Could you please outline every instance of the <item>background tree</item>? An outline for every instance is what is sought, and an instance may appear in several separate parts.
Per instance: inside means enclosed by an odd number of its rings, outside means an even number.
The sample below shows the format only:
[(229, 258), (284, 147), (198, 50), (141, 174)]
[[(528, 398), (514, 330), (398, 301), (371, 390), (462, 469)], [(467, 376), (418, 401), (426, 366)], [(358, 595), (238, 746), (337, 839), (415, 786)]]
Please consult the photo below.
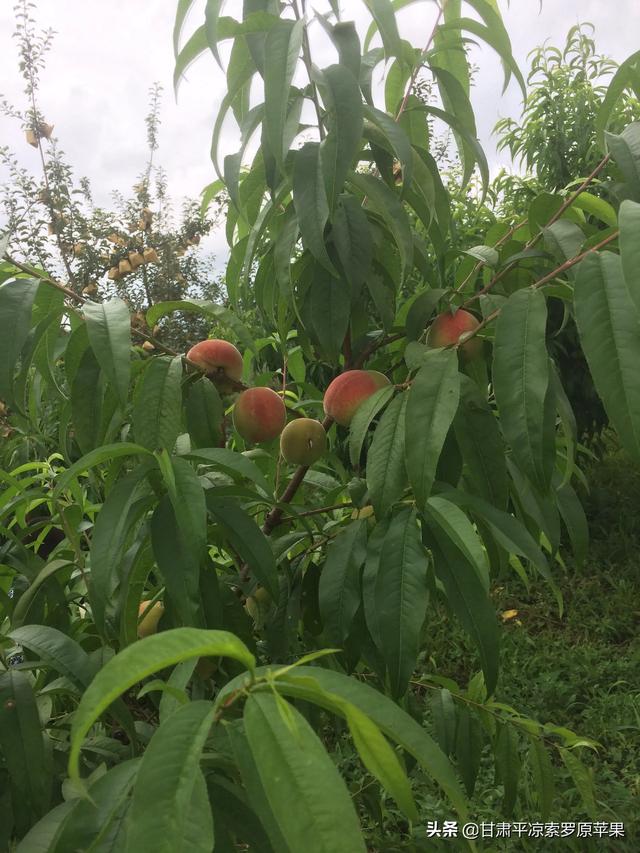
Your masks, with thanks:
[[(217, 224), (222, 199), (216, 199), (204, 215), (198, 202), (186, 199), (178, 209), (168, 196), (166, 174), (156, 160), (159, 147), (161, 88), (157, 83), (149, 91), (149, 110), (145, 118), (147, 137), (146, 164), (128, 196), (114, 191), (111, 206), (108, 210), (95, 204), (89, 178), (77, 179), (54, 132), (53, 118), (49, 124), (38, 101), (40, 79), (46, 72), (46, 57), (53, 45), (53, 32), (39, 32), (29, 3), (24, 0), (16, 6), (16, 39), (20, 57), (19, 68), (25, 83), (26, 110), (20, 111), (2, 99), (0, 108), (22, 126), (26, 142), (38, 150), (42, 168), (40, 175), (33, 175), (23, 167), (7, 145), (0, 147), (0, 163), (8, 174), (0, 198), (9, 239), (6, 251), (17, 261), (33, 263), (51, 275), (64, 277), (73, 291), (102, 299), (118, 294), (133, 309), (137, 322), (144, 323), (144, 312), (155, 303), (193, 297), (218, 302), (224, 296), (213, 256), (199, 249), (200, 240)], [(207, 327), (192, 315), (185, 315), (160, 334), (168, 334), (167, 341), (180, 348), (204, 335)]]

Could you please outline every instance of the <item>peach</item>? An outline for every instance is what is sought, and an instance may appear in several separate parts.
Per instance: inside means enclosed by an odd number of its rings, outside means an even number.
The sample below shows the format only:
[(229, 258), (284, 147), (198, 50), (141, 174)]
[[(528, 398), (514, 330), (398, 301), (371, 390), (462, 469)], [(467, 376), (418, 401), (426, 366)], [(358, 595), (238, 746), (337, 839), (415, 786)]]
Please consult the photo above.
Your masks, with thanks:
[[(429, 331), (428, 340), (429, 345), (437, 348), (457, 344), (461, 335), (475, 330), (480, 323), (474, 315), (463, 309), (459, 309), (454, 313), (446, 312), (436, 317)], [(482, 351), (482, 342), (475, 337), (461, 345), (460, 349), (465, 358), (470, 359), (480, 355)]]
[(384, 374), (370, 370), (349, 370), (341, 374), (331, 382), (324, 395), (324, 412), (342, 426), (348, 426), (360, 405), (374, 393), (385, 386), (390, 384), (389, 380)]
[(280, 442), (281, 453), (288, 463), (307, 467), (313, 465), (325, 452), (327, 445), (327, 439), (325, 430), (319, 421), (307, 418), (299, 418), (289, 423), (284, 429), (281, 435)]
[(286, 410), (283, 400), (278, 394), (268, 387), (255, 387), (242, 392), (236, 401), (233, 411), (233, 422), (238, 433), (246, 440), (253, 443), (257, 443), (269, 441), (279, 436), (286, 424)]
[[(220, 390), (227, 392), (233, 390), (234, 384), (241, 381), (243, 370), (243, 362), (242, 355), (234, 345), (224, 340), (218, 339), (209, 339), (200, 342), (193, 346), (187, 353), (187, 358), (201, 369), (219, 386)], [(225, 383), (224, 379), (231, 380), (231, 383)]]
[[(137, 629), (138, 637), (143, 638), (151, 635), (157, 632), (160, 619), (164, 612), (164, 606), (161, 601), (157, 601), (151, 607), (139, 623)], [(138, 613), (139, 618), (146, 612), (150, 602), (149, 600), (144, 600), (140, 602)]]

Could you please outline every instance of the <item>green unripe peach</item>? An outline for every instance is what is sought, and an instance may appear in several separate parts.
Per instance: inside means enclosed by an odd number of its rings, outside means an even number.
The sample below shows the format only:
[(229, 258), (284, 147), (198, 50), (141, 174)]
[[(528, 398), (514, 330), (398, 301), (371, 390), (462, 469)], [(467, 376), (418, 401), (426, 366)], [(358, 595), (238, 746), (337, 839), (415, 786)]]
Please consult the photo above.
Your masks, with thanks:
[[(436, 317), (429, 331), (428, 342), (430, 346), (438, 348), (457, 344), (463, 334), (474, 331), (479, 325), (477, 318), (472, 314), (463, 309), (459, 309), (454, 313), (446, 312)], [(482, 353), (482, 341), (475, 337), (466, 342), (462, 343), (460, 347), (461, 352), (466, 359), (474, 358)]]
[(255, 387), (242, 392), (236, 401), (233, 412), (233, 422), (238, 433), (247, 441), (257, 443), (269, 441), (279, 436), (286, 423), (286, 409), (282, 398), (270, 388), (264, 387)]
[(327, 442), (326, 432), (319, 421), (307, 418), (299, 418), (289, 423), (282, 432), (280, 442), (281, 453), (287, 462), (294, 465), (307, 466), (313, 465), (326, 452)]
[(383, 374), (377, 371), (367, 370), (349, 370), (341, 374), (331, 382), (324, 395), (324, 412), (342, 426), (349, 426), (354, 415), (362, 403), (378, 390), (390, 384), (389, 379)]
[(156, 633), (158, 629), (158, 624), (164, 612), (164, 604), (160, 601), (155, 602), (147, 611), (150, 601), (149, 600), (144, 600), (140, 602), (138, 613), (139, 619), (147, 610), (146, 614), (139, 623), (137, 629), (138, 638), (144, 638)]

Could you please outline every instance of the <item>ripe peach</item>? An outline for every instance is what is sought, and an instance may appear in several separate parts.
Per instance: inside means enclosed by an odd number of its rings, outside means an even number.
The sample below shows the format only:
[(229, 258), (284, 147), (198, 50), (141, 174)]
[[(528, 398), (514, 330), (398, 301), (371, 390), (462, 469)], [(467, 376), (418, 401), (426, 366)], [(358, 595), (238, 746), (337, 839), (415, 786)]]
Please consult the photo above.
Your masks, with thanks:
[[(139, 623), (137, 629), (138, 637), (143, 638), (156, 633), (160, 619), (164, 612), (164, 606), (161, 601), (157, 601), (151, 607)], [(142, 600), (139, 605), (138, 616), (141, 617), (147, 610), (150, 600)]]
[(233, 420), (235, 428), (244, 439), (253, 443), (257, 443), (269, 441), (280, 435), (286, 423), (286, 409), (282, 398), (270, 388), (264, 387), (255, 387), (242, 392), (236, 401), (233, 411)]
[[(480, 323), (474, 315), (462, 309), (458, 309), (454, 314), (447, 312), (439, 315), (434, 321), (429, 331), (428, 340), (429, 345), (436, 348), (456, 344), (463, 333), (474, 331)], [(465, 358), (470, 359), (480, 355), (482, 351), (482, 342), (475, 337), (461, 345), (460, 349)]]
[(324, 395), (324, 411), (340, 425), (348, 426), (360, 405), (375, 392), (390, 383), (387, 377), (378, 371), (364, 370), (349, 370), (341, 374), (331, 382)]
[[(187, 358), (203, 370), (218, 386), (221, 391), (226, 392), (233, 390), (233, 384), (238, 382), (242, 379), (243, 365), (242, 356), (236, 347), (229, 342), (219, 339), (209, 339), (198, 343), (191, 348), (187, 354)], [(225, 379), (231, 380), (231, 383), (225, 383)]]
[(311, 466), (324, 454), (327, 444), (326, 432), (319, 421), (307, 418), (299, 418), (289, 423), (282, 432), (280, 440), (280, 449), (285, 460), (291, 464), (305, 466)]

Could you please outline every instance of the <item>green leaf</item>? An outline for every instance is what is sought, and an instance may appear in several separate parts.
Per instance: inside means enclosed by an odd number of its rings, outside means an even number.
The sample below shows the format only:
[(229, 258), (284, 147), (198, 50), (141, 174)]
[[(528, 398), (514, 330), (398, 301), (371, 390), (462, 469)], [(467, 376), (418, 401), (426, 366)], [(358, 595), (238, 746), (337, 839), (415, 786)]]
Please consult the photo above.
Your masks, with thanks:
[(203, 24), (194, 32), (177, 56), (174, 69), (173, 80), (174, 92), (176, 97), (181, 80), (189, 66), (203, 53), (207, 50), (208, 46), (206, 29)]
[(62, 569), (74, 565), (68, 560), (61, 559), (59, 560), (54, 560), (44, 566), (34, 579), (27, 590), (23, 592), (14, 608), (11, 618), (12, 627), (20, 627), (28, 617), (29, 609), (42, 585), (51, 577), (58, 573)]
[(405, 325), (407, 339), (410, 341), (417, 341), (425, 331), (428, 322), (431, 318), (440, 300), (446, 291), (442, 289), (432, 289), (430, 288), (417, 296), (413, 301), (407, 315)]
[(143, 374), (134, 399), (133, 418), (133, 434), (138, 443), (152, 450), (166, 449), (172, 451), (181, 428), (182, 408), (181, 382), (182, 378), (182, 362), (180, 357), (159, 357), (153, 358)]
[(82, 452), (86, 453), (101, 442), (100, 429), (102, 418), (104, 394), (103, 376), (94, 352), (88, 348), (83, 354), (71, 387), (71, 414), (76, 440)]
[(268, 32), (265, 44), (265, 53), (269, 61), (265, 63), (264, 73), (265, 109), (264, 127), (267, 141), (278, 165), (282, 167), (285, 152), (284, 147), (285, 128), (290, 91), (302, 44), (304, 26), (302, 21), (295, 22), (281, 19)]
[(499, 509), (506, 509), (509, 495), (509, 482), (505, 459), (505, 447), (498, 425), (497, 419), (487, 401), (485, 395), (475, 382), (466, 376), (460, 376), (460, 400), (458, 409), (453, 422), (455, 436), (465, 464), (465, 478), (468, 482), (471, 490)]
[(589, 525), (582, 505), (573, 487), (568, 483), (563, 483), (557, 490), (556, 495), (559, 510), (568, 533), (572, 549), (578, 565), (584, 565), (588, 553), (589, 543)]
[[(335, 713), (335, 703), (327, 701), (326, 694), (333, 694), (356, 706), (364, 713), (391, 739), (416, 758), (426, 773), (440, 785), (462, 819), (467, 816), (467, 805), (451, 765), (446, 757), (425, 729), (392, 700), (370, 685), (339, 672), (314, 666), (300, 666), (278, 677), (278, 688), (281, 693), (311, 702)], [(222, 702), (231, 692), (241, 686), (241, 679), (236, 679), (223, 687), (217, 703)], [(311, 689), (310, 682), (317, 682), (321, 689)], [(257, 675), (261, 677), (268, 669), (259, 669)]]
[(324, 232), (329, 216), (329, 210), (322, 167), (321, 149), (319, 143), (307, 142), (295, 155), (293, 174), (293, 200), (304, 247), (333, 275), (338, 275), (328, 255), (325, 244)]
[(488, 526), (496, 540), (508, 553), (513, 553), (525, 558), (538, 568), (544, 577), (550, 577), (549, 566), (542, 550), (521, 522), (513, 516), (503, 511), (486, 501), (463, 492), (448, 489), (445, 493), (448, 500), (455, 502), (459, 505), (468, 507), (472, 513), (482, 519)]
[(30, 279), (13, 279), (0, 284), (0, 398), (10, 405), (15, 405), (13, 386), (14, 382), (14, 374), (21, 351), (28, 337), (31, 321), (32, 308), (39, 286), (38, 281)]
[(223, 404), (219, 394), (213, 383), (204, 376), (189, 387), (185, 410), (187, 427), (193, 446), (206, 448), (214, 447), (222, 441), (222, 434), (221, 430), (224, 412)]
[(214, 843), (219, 847), (218, 839), (214, 839), (214, 827), (211, 803), (210, 803), (206, 780), (202, 771), (198, 770), (196, 773), (187, 815), (185, 822), (185, 833), (183, 847), (184, 853), (211, 853)]
[(204, 623), (200, 597), (200, 559), (195, 553), (186, 531), (181, 528), (174, 506), (166, 495), (160, 502), (155, 510), (150, 522), (151, 540), (154, 555), (165, 585), (167, 594), (181, 624), (196, 627), (203, 627)]
[(357, 80), (360, 80), (361, 60), (361, 48), (359, 36), (354, 21), (339, 22), (333, 26), (327, 23), (324, 17), (318, 16), (318, 21), (325, 29), (338, 51), (340, 64), (349, 69)]
[(332, 65), (322, 71), (322, 91), (325, 102), (328, 133), (321, 145), (322, 168), (329, 206), (332, 210), (343, 188), (345, 180), (360, 150), (363, 127), (363, 110), (361, 93), (357, 80), (349, 69), (342, 65)]
[(131, 320), (128, 307), (121, 299), (116, 298), (104, 303), (85, 303), (83, 310), (90, 344), (103, 371), (116, 390), (121, 404), (125, 405), (127, 401), (130, 377), (131, 349)]
[(496, 267), (499, 262), (499, 253), (492, 247), (484, 245), (480, 245), (464, 251), (464, 253), (477, 260), (483, 264), (490, 267)]
[(504, 305), (497, 320), (493, 364), (493, 383), (504, 435), (512, 450), (516, 463), (544, 495), (548, 491), (555, 459), (555, 406), (551, 405), (553, 398), (549, 391), (550, 387), (549, 364), (545, 341), (547, 314), (545, 298), (539, 291), (528, 288), (515, 292)]
[(302, 715), (292, 706), (271, 694), (254, 693), (250, 694), (244, 709), (245, 732), (262, 786), (277, 824), (291, 850), (307, 849), (312, 838), (313, 850), (319, 853), (333, 853), (337, 850), (366, 851), (356, 813), (344, 781), (318, 738)]
[(630, 193), (634, 200), (640, 201), (640, 122), (633, 122), (626, 127), (620, 135), (605, 133), (605, 137), (608, 149), (622, 172)]
[(400, 202), (398, 195), (382, 181), (370, 175), (359, 173), (352, 175), (350, 180), (367, 199), (367, 206), (371, 206), (384, 221), (398, 249), (401, 266), (401, 280), (405, 278), (412, 266), (413, 256), (413, 237), (406, 213)]
[(630, 295), (638, 312), (640, 312), (640, 204), (625, 199), (621, 205), (619, 211), (619, 223), (620, 231), (619, 242), (624, 278)]
[(204, 491), (200, 480), (191, 464), (185, 459), (178, 457), (169, 457), (165, 450), (158, 460), (178, 524), (181, 536), (197, 563), (203, 558), (207, 545), (207, 516)]
[(427, 583), (427, 558), (421, 541), (415, 510), (406, 507), (392, 517), (384, 535), (378, 560), (367, 560), (363, 580), (363, 600), (367, 624), (386, 666), (391, 694), (397, 698), (404, 695), (417, 661), (421, 631), (425, 620), (428, 596)]
[(574, 298), (576, 320), (583, 349), (598, 393), (622, 444), (635, 459), (640, 460), (640, 375), (637, 368), (640, 363), (640, 317), (631, 297), (623, 275), (621, 258), (609, 252), (589, 254), (578, 266)]
[(198, 663), (198, 659), (192, 658), (178, 664), (173, 670), (165, 685), (167, 691), (164, 691), (160, 700), (159, 713), (160, 722), (162, 723), (178, 709), (183, 703), (184, 697), (186, 697), (186, 688), (193, 675), (195, 669)]
[(460, 384), (457, 353), (452, 349), (440, 349), (428, 353), (410, 389), (406, 412), (406, 465), (410, 482), (419, 506), (424, 506), (431, 492), (438, 462), (445, 440), (458, 406)]
[(565, 219), (561, 219), (541, 229), (546, 247), (561, 263), (577, 256), (585, 240), (585, 236), (581, 228), (575, 223)]
[(303, 314), (306, 318), (307, 327), (311, 324), (318, 346), (332, 364), (337, 364), (349, 324), (351, 305), (351, 295), (344, 281), (327, 274), (322, 268), (317, 267), (303, 307)]
[(184, 23), (193, 4), (194, 0), (178, 0), (173, 31), (173, 40), (174, 58), (178, 57), (180, 40)]
[(597, 818), (599, 809), (596, 803), (592, 771), (577, 758), (573, 751), (564, 748), (560, 750), (560, 755), (565, 765), (569, 771), (579, 794), (582, 800), (586, 814), (593, 819)]
[(207, 42), (219, 66), (223, 68), (218, 49), (218, 26), (221, 7), (224, 0), (207, 0), (205, 11), (205, 26)]
[(54, 850), (65, 824), (76, 804), (76, 800), (70, 800), (62, 803), (51, 810), (39, 821), (34, 825), (22, 839), (15, 849), (15, 853), (50, 853)]
[(74, 479), (100, 464), (126, 456), (141, 455), (151, 455), (149, 450), (141, 445), (129, 442), (123, 442), (114, 444), (105, 445), (88, 453), (61, 474), (59, 476), (53, 494), (54, 500), (58, 498), (62, 492)]
[(458, 708), (455, 749), (456, 758), (460, 773), (469, 796), (473, 795), (476, 781), (480, 766), (482, 750), (482, 730), (478, 718), (465, 707)]
[(521, 766), (518, 748), (519, 740), (517, 732), (514, 726), (508, 723), (504, 723), (499, 725), (495, 746), (495, 754), (496, 770), (500, 781), (504, 788), (503, 809), (506, 817), (510, 817), (513, 812), (517, 797)]
[(429, 542), (433, 555), (436, 574), (444, 586), (448, 603), (477, 647), (482, 665), (488, 692), (492, 693), (495, 689), (498, 675), (499, 649), (499, 630), (494, 606), (474, 566), (469, 560), (465, 552), (438, 526), (428, 520), (431, 534)]
[(0, 674), (0, 745), (9, 775), (16, 833), (21, 837), (49, 808), (52, 786), (52, 771), (49, 738), (42, 730), (36, 699), (28, 677), (20, 671), (11, 670)]
[(393, 386), (389, 385), (378, 390), (359, 406), (350, 425), (349, 442), (349, 452), (352, 465), (357, 468), (360, 463), (361, 454), (366, 435), (373, 420), (379, 412), (383, 409), (393, 396), (395, 392)]
[(486, 592), (489, 592), (489, 568), (486, 555), (483, 549), (482, 543), (473, 525), (467, 516), (453, 503), (440, 496), (431, 496), (425, 506), (425, 516), (432, 526), (437, 526), (444, 536), (448, 537), (465, 556), (474, 569)]
[(340, 262), (351, 287), (352, 295), (358, 294), (370, 271), (373, 255), (373, 242), (371, 230), (368, 218), (357, 199), (348, 194), (343, 194), (339, 199), (334, 214), (331, 234)]
[(513, 56), (510, 40), (497, 5), (489, 0), (466, 0), (482, 17), (486, 26), (470, 18), (461, 18), (454, 21), (450, 21), (441, 27), (442, 31), (450, 29), (456, 31), (465, 30), (482, 39), (498, 53), (502, 62), (504, 70), (504, 77), (503, 94), (509, 84), (511, 73), (515, 77), (520, 87), (524, 101), (527, 97), (526, 85), (523, 77)]
[(366, 555), (366, 541), (367, 525), (365, 520), (359, 520), (352, 523), (337, 535), (328, 546), (325, 560), (320, 577), (319, 588), (319, 606), (324, 629), (324, 635), (328, 643), (340, 646), (345, 642), (352, 629), (355, 616), (360, 604), (360, 574)]
[(222, 528), (231, 545), (248, 565), (256, 579), (267, 589), (274, 601), (279, 599), (279, 583), (275, 557), (269, 541), (253, 519), (238, 505), (209, 493), (207, 497), (207, 505), (210, 511)]
[(382, 38), (386, 59), (394, 55), (400, 59), (403, 55), (402, 44), (398, 30), (394, 9), (390, 0), (364, 0), (366, 5), (372, 16)]
[(417, 822), (419, 818), (409, 781), (396, 754), (378, 728), (368, 717), (353, 705), (345, 702), (345, 714), (352, 738), (365, 767), (374, 775), (393, 798), (409, 820)]
[(232, 310), (209, 300), (190, 299), (160, 302), (148, 309), (146, 316), (147, 323), (151, 328), (161, 318), (176, 311), (198, 314), (211, 319), (230, 328), (247, 348), (253, 351), (255, 346), (253, 336)]
[(405, 458), (406, 415), (408, 396), (405, 392), (393, 399), (377, 425), (368, 453), (366, 473), (367, 483), (377, 518), (382, 519), (402, 496), (407, 483), (407, 474)]
[[(202, 752), (214, 719), (214, 705), (207, 701), (194, 701), (179, 708), (158, 727), (145, 750), (138, 771), (128, 823), (126, 853), (137, 853), (146, 849), (167, 853), (185, 849), (184, 845), (189, 829), (187, 823)], [(212, 820), (209, 816), (209, 828), (206, 821), (199, 826), (199, 845), (196, 849), (210, 852), (213, 839)]]
[(47, 665), (70, 680), (76, 686), (83, 690), (89, 683), (93, 673), (92, 663), (88, 655), (77, 642), (57, 629), (49, 626), (39, 625), (26, 625), (11, 631), (9, 635), (15, 643), (28, 649), (35, 654)]
[(127, 547), (130, 543), (133, 530), (149, 507), (149, 487), (146, 480), (146, 475), (149, 469), (147, 465), (137, 467), (118, 482), (109, 492), (96, 519), (91, 544), (91, 570), (89, 591), (93, 616), (99, 631), (105, 631), (105, 615), (121, 579), (119, 573)]
[(245, 479), (254, 483), (264, 496), (272, 499), (273, 491), (256, 463), (246, 456), (237, 452), (224, 448), (207, 448), (191, 452), (186, 458), (207, 466), (212, 466), (237, 480)]
[(581, 192), (573, 202), (572, 207), (581, 210), (590, 215), (595, 217), (610, 227), (615, 228), (618, 223), (618, 218), (614, 209), (610, 204), (600, 197), (588, 192)]
[(111, 768), (91, 783), (89, 789), (90, 799), (75, 798), (70, 801), (74, 806), (72, 813), (66, 821), (55, 848), (60, 853), (65, 850), (82, 850), (88, 853), (106, 853), (110, 850), (117, 850), (118, 835), (130, 802), (129, 797), (139, 766), (139, 759), (134, 759), (123, 762)]
[(546, 820), (549, 816), (552, 809), (555, 795), (554, 774), (552, 763), (545, 743), (538, 737), (532, 734), (528, 736), (529, 746), (528, 756), (536, 789), (541, 819)]
[(253, 673), (256, 660), (243, 643), (236, 636), (224, 631), (212, 631), (189, 628), (179, 628), (148, 637), (129, 646), (110, 659), (94, 678), (84, 693), (73, 718), (71, 733), (71, 749), (69, 757), (69, 774), (73, 781), (79, 781), (79, 759), (83, 740), (93, 724), (118, 696), (140, 681), (158, 671), (192, 657), (211, 656), (229, 657), (240, 662)]
[(628, 89), (632, 89), (640, 100), (640, 50), (629, 57), (617, 68), (616, 72), (608, 84), (604, 98), (601, 103), (596, 118), (596, 130), (598, 142), (601, 149), (605, 149), (604, 140), (606, 127), (622, 94)]
[(462, 87), (464, 92), (468, 95), (470, 90), (470, 74), (465, 45), (462, 38), (461, 30), (452, 23), (457, 21), (461, 16), (461, 0), (449, 0), (443, 7), (445, 25), (450, 25), (445, 32), (442, 26), (435, 30), (433, 42), (434, 46), (434, 55), (438, 66), (450, 72), (455, 77)]
[(365, 117), (376, 126), (379, 131), (385, 136), (402, 167), (403, 186), (407, 187), (411, 184), (413, 172), (413, 163), (414, 157), (410, 139), (400, 124), (392, 119), (387, 113), (370, 106), (365, 106), (364, 111)]

